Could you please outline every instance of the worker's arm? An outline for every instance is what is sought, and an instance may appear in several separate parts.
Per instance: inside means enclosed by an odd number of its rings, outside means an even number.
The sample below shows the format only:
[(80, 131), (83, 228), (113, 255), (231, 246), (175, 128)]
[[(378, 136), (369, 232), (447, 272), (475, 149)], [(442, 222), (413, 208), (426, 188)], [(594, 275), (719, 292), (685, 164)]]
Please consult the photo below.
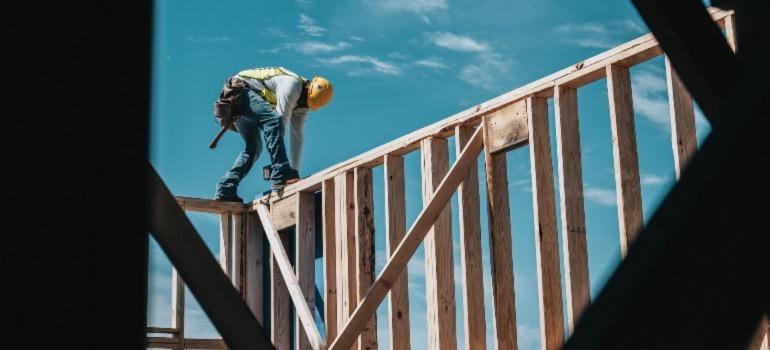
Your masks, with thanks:
[[(268, 87), (275, 92), (277, 101), (276, 108), (276, 112), (283, 117), (285, 130), (291, 127), (290, 165), (299, 172), (299, 164), (301, 156), (304, 122), (306, 117), (306, 109), (295, 109), (302, 92), (302, 83), (295, 78), (287, 75), (281, 75), (269, 79), (265, 82)], [(303, 110), (305, 110), (304, 115), (301, 115)]]
[(290, 138), (291, 146), (291, 151), (290, 162), (293, 168), (299, 171), (302, 154), (302, 151), (304, 139), (304, 130), (308, 109), (306, 108), (303, 108), (294, 110), (291, 120), (291, 134)]

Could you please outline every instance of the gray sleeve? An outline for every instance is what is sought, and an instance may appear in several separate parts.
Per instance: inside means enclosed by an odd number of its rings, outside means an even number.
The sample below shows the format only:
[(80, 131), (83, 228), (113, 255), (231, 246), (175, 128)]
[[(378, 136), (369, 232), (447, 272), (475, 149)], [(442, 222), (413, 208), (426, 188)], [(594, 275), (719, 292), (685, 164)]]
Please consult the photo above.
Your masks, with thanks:
[(264, 81), (268, 88), (275, 92), (276, 98), (277, 99), (276, 112), (283, 117), (284, 124), (288, 125), (293, 111), (301, 95), (302, 83), (295, 78), (287, 75), (279, 75)]
[(291, 151), (290, 162), (291, 166), (298, 171), (300, 171), (301, 160), (304, 137), (304, 129), (307, 117), (308, 109), (306, 108), (301, 108), (294, 111), (293, 115), (290, 121), (291, 126), (290, 145), (290, 153)]

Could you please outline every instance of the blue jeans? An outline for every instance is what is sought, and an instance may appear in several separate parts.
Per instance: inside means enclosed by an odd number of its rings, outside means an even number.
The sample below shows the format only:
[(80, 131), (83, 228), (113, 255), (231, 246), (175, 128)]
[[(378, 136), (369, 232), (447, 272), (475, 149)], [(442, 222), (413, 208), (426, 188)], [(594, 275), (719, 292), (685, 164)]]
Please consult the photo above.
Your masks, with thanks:
[(217, 185), (217, 194), (227, 196), (237, 195), (237, 188), (242, 179), (248, 174), (261, 151), (262, 145), (260, 134), (264, 135), (265, 143), (271, 163), (271, 174), (270, 179), (274, 184), (288, 179), (298, 177), (298, 172), (290, 166), (286, 153), (284, 142), (284, 125), (282, 117), (274, 110), (272, 106), (251, 89), (243, 88), (242, 107), (244, 114), (237, 118), (234, 123), (239, 133), (245, 141), (245, 150), (241, 152), (235, 161), (231, 169), (226, 172)]

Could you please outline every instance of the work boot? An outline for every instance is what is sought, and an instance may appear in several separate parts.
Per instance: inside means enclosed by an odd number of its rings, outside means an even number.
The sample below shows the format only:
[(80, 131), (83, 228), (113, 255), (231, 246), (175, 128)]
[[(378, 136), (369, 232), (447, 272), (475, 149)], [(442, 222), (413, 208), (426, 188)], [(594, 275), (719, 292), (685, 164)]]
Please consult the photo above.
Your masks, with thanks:
[(300, 179), (299, 177), (293, 178), (295, 177), (287, 179), (278, 182), (274, 182), (272, 185), (272, 189), (274, 190), (278, 190), (282, 189), (288, 185), (298, 182)]
[(226, 195), (222, 193), (217, 193), (215, 196), (214, 200), (221, 201), (234, 202), (243, 203), (243, 199), (238, 196), (235, 194), (230, 195)]

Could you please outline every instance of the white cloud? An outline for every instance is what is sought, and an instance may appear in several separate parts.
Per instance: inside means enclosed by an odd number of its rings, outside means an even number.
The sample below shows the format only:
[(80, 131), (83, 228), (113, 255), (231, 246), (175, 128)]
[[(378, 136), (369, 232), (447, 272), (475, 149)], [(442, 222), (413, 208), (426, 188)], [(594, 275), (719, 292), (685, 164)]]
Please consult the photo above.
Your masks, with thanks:
[(608, 30), (603, 24), (599, 23), (565, 23), (555, 28), (555, 32), (565, 34), (578, 32), (587, 33), (602, 34), (606, 34)]
[(473, 86), (490, 91), (496, 90), (500, 88), (500, 80), (509, 78), (511, 62), (495, 52), (483, 52), (475, 59), (476, 63), (472, 63), (465, 66), (460, 72), (460, 78)]
[(339, 42), (335, 44), (330, 44), (317, 41), (302, 41), (304, 42), (292, 43), (286, 44), (286, 47), (295, 51), (305, 54), (328, 53), (345, 49), (350, 47), (351, 45), (345, 42)]
[(357, 36), (350, 36), (349, 39), (353, 41), (357, 41), (359, 42), (366, 41), (362, 38)]
[(637, 113), (654, 123), (657, 126), (665, 130), (670, 130), (670, 125), (669, 107), (666, 93), (667, 89), (665, 77), (661, 74), (655, 74), (649, 71), (641, 71), (632, 77), (632, 89), (634, 108)]
[(414, 62), (416, 65), (430, 68), (443, 69), (449, 68), (443, 62), (440, 58), (434, 56), (434, 57), (427, 58), (419, 60)]
[(298, 26), (298, 28), (302, 29), (305, 33), (311, 36), (318, 37), (322, 36), (326, 29), (315, 24), (315, 20), (308, 16), (304, 14), (300, 14), (300, 20), (299, 18), (300, 23)]
[(605, 49), (613, 47), (621, 43), (621, 39), (623, 39), (629, 34), (639, 34), (647, 32), (639, 23), (631, 19), (609, 21), (605, 23), (594, 22), (582, 23), (565, 23), (554, 28), (554, 32), (565, 42), (579, 47)]
[(407, 11), (422, 14), (426, 12), (446, 9), (448, 8), (446, 0), (381, 0), (377, 2), (384, 8), (394, 10)]
[(352, 64), (348, 71), (350, 75), (362, 75), (374, 73), (377, 73), (389, 75), (401, 75), (402, 72), (400, 68), (393, 63), (382, 61), (374, 57), (369, 56), (349, 55), (345, 55), (336, 58), (319, 60), (322, 62), (333, 65)]
[(616, 194), (614, 190), (595, 187), (587, 186), (584, 193), (586, 199), (597, 204), (607, 206), (615, 206), (617, 202), (616, 201)]
[(653, 174), (644, 174), (641, 178), (641, 183), (645, 185), (659, 185), (664, 184), (669, 180), (665, 177)]
[(227, 42), (231, 40), (229, 37), (225, 36), (222, 36), (218, 37), (186, 37), (186, 40), (190, 42)]
[(428, 35), (430, 39), (435, 45), (456, 51), (467, 52), (480, 52), (489, 51), (490, 49), (489, 45), (485, 43), (477, 41), (469, 37), (446, 32), (436, 32)]

